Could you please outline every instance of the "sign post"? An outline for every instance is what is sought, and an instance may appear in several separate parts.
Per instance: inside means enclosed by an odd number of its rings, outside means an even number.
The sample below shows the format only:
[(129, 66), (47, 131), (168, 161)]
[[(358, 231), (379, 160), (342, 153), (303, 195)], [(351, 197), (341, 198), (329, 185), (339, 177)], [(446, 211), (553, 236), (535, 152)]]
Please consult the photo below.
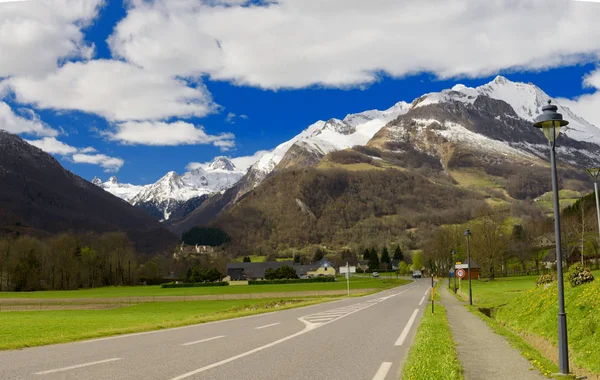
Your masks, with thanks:
[(431, 290), (432, 314), (434, 314), (434, 296), (435, 292), (434, 277), (433, 272), (431, 275)]
[(348, 297), (350, 295), (349, 282), (350, 273), (356, 273), (356, 267), (354, 266), (349, 266), (348, 261), (345, 266), (340, 267), (340, 274), (344, 274), (346, 275), (347, 283), (347, 293)]

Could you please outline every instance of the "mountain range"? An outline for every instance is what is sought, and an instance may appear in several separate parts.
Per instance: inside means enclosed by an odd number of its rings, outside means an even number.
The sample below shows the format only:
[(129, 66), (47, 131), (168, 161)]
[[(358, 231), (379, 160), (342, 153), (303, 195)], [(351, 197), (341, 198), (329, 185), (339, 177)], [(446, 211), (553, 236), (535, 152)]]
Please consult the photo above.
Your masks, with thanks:
[[(114, 178), (104, 183), (94, 182), (104, 189), (145, 210), (177, 232), (181, 232), (196, 225), (210, 222), (223, 210), (235, 204), (274, 173), (301, 167), (324, 167), (327, 154), (359, 146), (364, 146), (397, 152), (408, 149), (423, 153), (440, 161), (448, 175), (460, 160), (475, 165), (486, 165), (488, 170), (493, 170), (503, 163), (517, 164), (521, 167), (544, 166), (547, 161), (548, 147), (543, 135), (530, 126), (550, 97), (535, 84), (513, 82), (499, 75), (490, 83), (474, 88), (458, 85), (440, 92), (426, 94), (410, 102), (401, 101), (385, 111), (371, 110), (349, 115), (342, 119), (333, 118), (326, 121), (317, 121), (292, 139), (281, 144), (261, 157), (245, 172), (239, 171), (227, 157), (218, 157), (210, 164), (190, 171), (180, 176), (173, 172), (168, 173), (154, 184), (139, 186), (117, 183)], [(558, 104), (559, 110), (570, 123), (562, 132), (559, 153), (563, 162), (579, 168), (600, 164), (600, 129), (575, 114), (568, 108)]]

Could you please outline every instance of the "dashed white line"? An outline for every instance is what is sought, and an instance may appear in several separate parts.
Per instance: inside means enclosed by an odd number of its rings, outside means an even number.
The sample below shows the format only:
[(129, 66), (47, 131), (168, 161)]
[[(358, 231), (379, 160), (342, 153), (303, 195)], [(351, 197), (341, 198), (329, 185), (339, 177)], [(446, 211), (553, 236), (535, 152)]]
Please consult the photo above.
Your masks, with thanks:
[(428, 288), (425, 293), (424, 295), (427, 296), (428, 294), (429, 292), (430, 294), (430, 289), (432, 288)]
[(377, 372), (373, 378), (373, 380), (384, 380), (386, 376), (392, 365), (392, 363), (390, 362), (383, 362)]
[(224, 336), (216, 336), (214, 337), (208, 338), (196, 341), (180, 344), (183, 346), (187, 346), (196, 344), (210, 341), (226, 337)]
[(397, 341), (396, 340), (395, 346), (401, 346), (404, 342), (415, 320), (418, 313), (419, 309), (415, 309), (415, 310), (412, 315)]
[(261, 329), (262, 329), (278, 325), (281, 323), (273, 323), (271, 324), (265, 325), (263, 326), (255, 327), (256, 330)]
[(87, 363), (60, 368), (34, 373), (34, 375), (45, 375), (60, 372), (66, 371), (70, 370), (89, 366), (106, 363), (115, 361), (122, 360), (122, 358), (111, 358), (109, 359)]
[(419, 303), (419, 306), (421, 306), (425, 300), (426, 296), (423, 296), (423, 297)]

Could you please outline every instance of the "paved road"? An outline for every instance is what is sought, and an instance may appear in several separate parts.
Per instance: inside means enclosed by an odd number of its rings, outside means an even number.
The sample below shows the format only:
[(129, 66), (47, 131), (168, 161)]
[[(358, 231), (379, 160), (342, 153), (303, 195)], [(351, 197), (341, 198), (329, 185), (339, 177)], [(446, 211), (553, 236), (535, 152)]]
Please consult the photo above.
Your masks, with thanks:
[(0, 352), (0, 379), (75, 379), (80, 380), (95, 379), (176, 380), (189, 379), (298, 380), (302, 379), (355, 380), (375, 380), (396, 379), (419, 322), (421, 314), (427, 303), (422, 302), (431, 282), (426, 279), (368, 296), (348, 299), (318, 305), (207, 324), (88, 341), (11, 351)]

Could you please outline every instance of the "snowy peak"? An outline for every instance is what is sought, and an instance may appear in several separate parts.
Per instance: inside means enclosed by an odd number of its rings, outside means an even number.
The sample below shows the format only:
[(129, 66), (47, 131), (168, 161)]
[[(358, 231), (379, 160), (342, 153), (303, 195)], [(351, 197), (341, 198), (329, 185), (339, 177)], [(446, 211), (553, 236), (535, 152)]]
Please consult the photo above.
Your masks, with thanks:
[(115, 185), (119, 183), (117, 177), (115, 176), (111, 176), (108, 181), (108, 183), (112, 184), (116, 184)]
[(144, 186), (140, 186), (129, 184), (123, 184), (119, 183), (116, 176), (111, 176), (107, 181), (103, 183), (100, 178), (96, 177), (92, 180), (92, 183), (100, 187), (106, 191), (128, 202), (134, 197), (141, 191), (143, 190)]
[[(455, 101), (473, 105), (478, 96), (486, 96), (493, 99), (504, 101), (512, 107), (519, 118), (532, 122), (542, 111), (542, 107), (552, 98), (536, 85), (529, 83), (513, 82), (502, 76), (497, 76), (493, 81), (475, 88), (468, 87), (461, 84), (456, 85), (451, 89), (435, 93), (430, 93), (415, 99), (409, 109), (414, 109), (432, 104)], [(555, 101), (560, 111), (570, 124), (564, 130), (565, 134), (576, 140), (600, 144), (600, 129), (574, 114), (568, 107), (562, 106)]]
[(91, 182), (95, 185), (101, 187), (102, 187), (102, 180), (100, 178), (96, 177), (95, 176)]
[(211, 170), (213, 171), (217, 170), (228, 171), (236, 171), (237, 169), (233, 163), (228, 158), (223, 156), (218, 156), (220, 157), (215, 157), (213, 161), (211, 162), (207, 168), (207, 170)]
[(344, 135), (349, 135), (355, 132), (357, 130), (353, 126), (341, 120), (332, 118), (333, 119), (328, 120), (323, 127), (323, 129), (328, 129), (337, 133)]

